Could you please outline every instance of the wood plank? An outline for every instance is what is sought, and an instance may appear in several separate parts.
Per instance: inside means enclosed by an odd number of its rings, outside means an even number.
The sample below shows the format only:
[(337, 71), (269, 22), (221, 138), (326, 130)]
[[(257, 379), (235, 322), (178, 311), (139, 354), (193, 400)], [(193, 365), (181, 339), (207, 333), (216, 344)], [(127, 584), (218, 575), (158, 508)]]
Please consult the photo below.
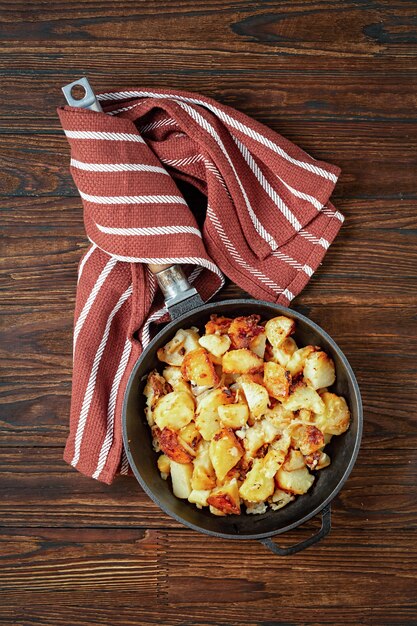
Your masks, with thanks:
[[(81, 475), (63, 462), (61, 448), (24, 448), (14, 449), (0, 448), (0, 513), (1, 527), (35, 527), (102, 528), (181, 528), (183, 527), (160, 510), (141, 489), (133, 477), (118, 477), (110, 487)], [(379, 449), (371, 447), (365, 438), (360, 454), (352, 474), (333, 504), (333, 525), (337, 532), (360, 533), (365, 529), (369, 532), (383, 531), (394, 536), (408, 529), (417, 529), (417, 488), (415, 481), (416, 445), (409, 449), (398, 449), (395, 441), (391, 441), (391, 449)]]
[[(96, 529), (80, 530), (39, 528), (35, 531), (17, 529), (3, 530), (1, 537), (6, 547), (2, 561), (0, 596), (6, 607), (12, 597), (17, 606), (30, 606), (33, 611), (45, 610), (45, 597), (51, 607), (46, 624), (55, 623), (48, 620), (68, 608), (70, 603), (79, 610), (88, 604), (91, 610), (82, 613), (83, 624), (97, 624), (110, 608), (118, 615), (117, 606), (135, 608), (146, 607), (148, 616), (156, 617), (163, 605), (168, 609), (165, 623), (212, 624), (246, 623), (266, 626), (274, 622), (278, 603), (280, 620), (293, 622), (294, 612), (308, 623), (334, 623), (354, 623), (351, 617), (360, 615), (370, 623), (375, 614), (371, 609), (384, 610), (394, 619), (392, 609), (394, 605), (399, 615), (411, 617), (409, 609), (415, 606), (415, 579), (410, 548), (416, 538), (416, 531), (405, 531), (389, 538), (384, 530), (348, 534), (335, 532), (314, 548), (290, 557), (275, 557), (255, 541), (228, 541), (205, 537), (186, 531), (160, 531), (114, 530), (110, 532)], [(347, 616), (347, 621), (328, 621), (330, 611), (337, 612), (339, 620)], [(181, 617), (187, 622), (168, 621)], [(184, 571), (184, 558), (188, 565)]]
[[(342, 174), (336, 187), (335, 200), (342, 205), (351, 198), (391, 197), (400, 200), (409, 196), (415, 198), (416, 190), (413, 172), (417, 166), (417, 123), (383, 122), (376, 124), (347, 121), (332, 121), (331, 130), (326, 122), (306, 122), (282, 120), (278, 109), (268, 106), (268, 120), (259, 110), (253, 115), (318, 158), (339, 165), (342, 169)], [(17, 134), (14, 124), (9, 128), (9, 121), (2, 121), (0, 165), (2, 169), (2, 182), (0, 196), (79, 196), (69, 171), (69, 146), (55, 115), (49, 129), (33, 131), (33, 126), (27, 121)], [(40, 124), (45, 128), (45, 119)]]

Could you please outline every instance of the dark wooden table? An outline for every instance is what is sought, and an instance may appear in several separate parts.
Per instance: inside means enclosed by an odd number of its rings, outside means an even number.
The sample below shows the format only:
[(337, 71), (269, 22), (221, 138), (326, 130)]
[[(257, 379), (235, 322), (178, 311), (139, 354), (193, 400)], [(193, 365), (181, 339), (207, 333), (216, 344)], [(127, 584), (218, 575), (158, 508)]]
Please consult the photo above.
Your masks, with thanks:
[[(1, 561), (0, 623), (9, 625), (88, 626), (116, 625), (209, 626), (271, 626), (301, 624), (417, 624), (416, 604), (417, 534), (416, 262), (417, 48), (417, 2), (373, 0), (254, 2), (250, 0), (164, 1), (151, 0), (32, 2), (0, 2), (2, 83), (0, 87), (2, 232), (2, 392), (0, 493)], [(71, 345), (77, 262), (88, 244), (84, 235), (81, 203), (69, 173), (69, 150), (54, 108), (63, 102), (59, 87), (87, 73), (96, 89), (166, 86), (201, 92), (246, 112), (290, 138), (317, 157), (341, 165), (343, 172), (333, 200), (348, 219), (318, 272), (292, 306), (320, 324), (335, 338), (354, 366), (363, 394), (366, 422), (362, 447), (355, 469), (333, 507), (333, 530), (325, 541), (293, 557), (277, 558), (256, 542), (239, 543), (200, 536), (171, 520), (150, 501), (132, 478), (118, 478), (110, 488), (78, 474), (61, 460), (67, 429), (71, 384)], [(317, 521), (281, 540), (285, 544), (309, 535)]]

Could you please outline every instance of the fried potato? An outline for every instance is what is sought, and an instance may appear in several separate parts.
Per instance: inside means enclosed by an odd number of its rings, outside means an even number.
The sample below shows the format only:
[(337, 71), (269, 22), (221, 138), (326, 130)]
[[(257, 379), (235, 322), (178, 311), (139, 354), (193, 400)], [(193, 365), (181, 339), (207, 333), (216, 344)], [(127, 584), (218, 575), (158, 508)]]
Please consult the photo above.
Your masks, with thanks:
[(228, 334), (231, 340), (231, 345), (233, 350), (248, 348), (251, 341), (265, 330), (263, 327), (258, 325), (260, 319), (260, 315), (251, 315), (247, 316), (242, 316), (234, 318), (231, 323), (228, 330)]
[(295, 351), (287, 362), (285, 368), (291, 373), (292, 377), (295, 377), (302, 372), (307, 358), (310, 354), (315, 352), (317, 349), (316, 347), (309, 345)]
[(314, 482), (314, 476), (309, 473), (308, 469), (305, 466), (304, 468), (289, 472), (280, 467), (277, 473), (275, 479), (278, 487), (287, 492), (300, 495), (306, 493), (310, 488)]
[(324, 446), (324, 437), (322, 432), (314, 425), (301, 425), (296, 430), (293, 436), (297, 446), (300, 450), (301, 454), (306, 456), (318, 450)]
[(213, 489), (210, 495), (207, 499), (208, 504), (212, 506), (226, 514), (240, 514), (240, 506), (239, 485), (235, 477), (231, 481)]
[(197, 449), (197, 453), (193, 463), (194, 468), (191, 482), (192, 490), (210, 490), (216, 486), (216, 475), (210, 458), (209, 449), (209, 443), (203, 440), (200, 443)]
[(213, 387), (218, 384), (219, 378), (215, 370), (213, 362), (210, 357), (209, 353), (204, 348), (200, 347), (190, 352), (185, 356), (181, 368), (182, 377), (187, 381), (192, 381), (195, 385)]
[(285, 460), (289, 444), (289, 437), (282, 437), (282, 441), (275, 442), (269, 449), (266, 455), (261, 459), (255, 459), (251, 470), (247, 473), (246, 477), (239, 490), (240, 496), (245, 500), (251, 502), (262, 502), (271, 496), (275, 489), (274, 477)]
[(275, 347), (269, 344), (268, 356), (265, 360), (274, 362), (278, 363), (284, 367), (286, 366), (291, 357), (298, 349), (297, 345), (295, 341), (292, 337), (287, 337), (280, 345), (279, 347)]
[(163, 454), (158, 457), (157, 462), (158, 468), (161, 474), (161, 476), (165, 481), (170, 473), (170, 467), (171, 461), (167, 455)]
[(227, 317), (222, 316), (218, 316), (214, 314), (210, 316), (210, 320), (205, 326), (206, 334), (218, 334), (222, 335), (227, 333), (231, 323), (232, 323), (232, 319)]
[(188, 499), (192, 491), (191, 484), (191, 480), (193, 472), (193, 467), (192, 463), (186, 464), (181, 464), (171, 460), (171, 477), (174, 495), (179, 498), (184, 499)]
[(244, 453), (243, 449), (240, 442), (236, 437), (232, 430), (224, 427), (220, 432), (215, 435), (211, 441), (209, 450), (210, 458), (218, 480), (223, 481), (230, 469), (236, 465)]
[(196, 504), (197, 508), (201, 508), (208, 505), (207, 500), (211, 493), (211, 490), (199, 490), (193, 489), (188, 497), (188, 501), (191, 503)]
[(293, 495), (284, 491), (280, 489), (275, 489), (273, 494), (269, 500), (270, 508), (275, 511), (280, 509), (287, 505), (287, 504), (295, 499)]
[(263, 445), (271, 443), (282, 434), (269, 419), (265, 418), (258, 421), (251, 427), (247, 429), (243, 441), (244, 446), (248, 457), (255, 457), (258, 451)]
[(262, 332), (252, 339), (249, 344), (249, 348), (251, 351), (262, 359), (264, 359), (267, 339), (265, 332)]
[(218, 410), (218, 414), (221, 422), (224, 426), (229, 427), (233, 429), (240, 428), (245, 425), (249, 417), (249, 413), (248, 404), (241, 402), (237, 403), (219, 406)]
[(306, 383), (314, 389), (319, 389), (333, 385), (336, 379), (334, 362), (324, 351), (317, 351), (309, 354), (305, 360), (303, 371), (303, 376)]
[(186, 392), (191, 394), (191, 387), (189, 383), (184, 380), (181, 373), (181, 368), (176, 366), (167, 366), (163, 371), (163, 376), (170, 385), (173, 390)]
[(163, 347), (158, 350), (157, 355), (159, 360), (173, 366), (181, 366), (185, 355), (194, 350), (199, 348), (198, 338), (199, 339), (198, 329), (194, 327), (186, 330), (182, 329), (178, 330), (174, 338)]
[(189, 450), (180, 442), (177, 431), (167, 428), (163, 428), (157, 435), (160, 450), (162, 450), (169, 459), (180, 464), (187, 464), (192, 461), (194, 452)]
[(265, 325), (265, 330), (267, 338), (271, 345), (275, 347), (279, 347), (285, 339), (287, 337), (295, 332), (295, 321), (285, 316), (279, 316), (267, 321)]
[(222, 364), (224, 374), (252, 374), (263, 371), (264, 363), (261, 358), (248, 349), (239, 349), (237, 350), (230, 350), (224, 354)]
[(269, 400), (268, 392), (264, 386), (254, 382), (248, 377), (242, 376), (240, 380), (240, 384), (244, 393), (251, 415), (256, 419), (260, 418), (265, 412), (268, 406)]
[(197, 446), (201, 439), (201, 435), (196, 426), (195, 422), (192, 421), (184, 427), (180, 429), (178, 433), (179, 437), (181, 443), (185, 443), (188, 446), (194, 451), (197, 447)]
[(323, 433), (333, 435), (339, 435), (343, 433), (349, 428), (350, 418), (350, 411), (344, 398), (335, 394), (326, 391), (321, 397), (323, 403), (323, 407), (321, 411), (317, 411), (318, 415), (315, 416), (315, 424)]
[(161, 430), (166, 427), (174, 429), (179, 429), (187, 425), (194, 417), (194, 402), (190, 394), (182, 391), (173, 391), (162, 397), (158, 401), (154, 410), (154, 421)]
[(324, 411), (325, 407), (324, 403), (322, 399), (315, 390), (308, 386), (302, 382), (296, 383), (296, 385), (290, 396), (283, 402), (284, 406), (287, 410), (296, 411), (305, 408), (314, 412), (315, 413), (320, 413)]
[(159, 398), (171, 392), (172, 388), (165, 378), (159, 374), (156, 370), (153, 370), (148, 376), (146, 385), (144, 389), (144, 394), (147, 399), (147, 405), (151, 407), (152, 411), (154, 409)]
[(300, 451), (294, 449), (290, 449), (283, 465), (283, 469), (288, 472), (294, 471), (302, 468), (306, 465), (303, 455)]
[(319, 470), (324, 468), (330, 465), (331, 461), (330, 457), (324, 452), (320, 450), (318, 450), (305, 457), (305, 463), (307, 467), (311, 470)]
[(283, 399), (288, 397), (291, 381), (291, 374), (280, 364), (273, 362), (266, 362), (264, 368), (264, 378), (263, 383), (268, 392), (269, 395), (277, 399)]
[(230, 337), (226, 334), (222, 335), (212, 334), (208, 334), (203, 336), (199, 339), (199, 344), (204, 348), (212, 355), (219, 358), (230, 348), (231, 342)]
[(221, 425), (218, 410), (220, 406), (230, 404), (234, 402), (234, 394), (228, 388), (224, 387), (211, 390), (203, 396), (198, 399), (197, 410), (195, 421), (197, 429), (205, 440), (210, 441), (215, 434), (221, 429)]

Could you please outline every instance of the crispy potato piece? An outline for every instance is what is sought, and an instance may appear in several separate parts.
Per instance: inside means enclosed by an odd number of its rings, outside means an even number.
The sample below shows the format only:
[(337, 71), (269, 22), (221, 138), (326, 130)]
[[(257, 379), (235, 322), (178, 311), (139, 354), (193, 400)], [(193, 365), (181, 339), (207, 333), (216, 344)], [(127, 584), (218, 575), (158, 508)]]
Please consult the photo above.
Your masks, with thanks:
[(197, 413), (195, 420), (197, 429), (205, 440), (210, 441), (215, 434), (221, 429), (221, 425), (218, 410), (221, 405), (226, 405), (234, 403), (234, 394), (227, 387), (221, 387), (210, 391), (198, 400)]
[(304, 381), (314, 389), (318, 389), (330, 386), (334, 383), (336, 378), (334, 362), (325, 352), (320, 351), (310, 353), (305, 360), (303, 371)]
[(287, 492), (300, 495), (306, 493), (310, 488), (314, 482), (314, 476), (309, 473), (308, 469), (305, 466), (304, 468), (289, 472), (286, 471), (282, 468), (279, 469), (275, 477), (275, 480), (279, 488)]
[(210, 458), (209, 449), (209, 443), (203, 440), (200, 443), (197, 449), (196, 457), (194, 460), (194, 467), (191, 484), (193, 490), (210, 490), (216, 486), (216, 475)]
[(239, 491), (241, 497), (250, 502), (261, 502), (267, 499), (274, 491), (274, 477), (285, 460), (290, 441), (289, 435), (283, 437), (271, 445), (267, 453), (262, 459), (255, 459), (252, 468), (247, 474), (245, 480), (242, 484)]
[[(217, 358), (221, 357), (230, 347), (231, 341), (227, 334), (221, 335), (213, 334), (209, 334), (201, 337), (199, 341), (200, 345), (208, 351), (212, 355)], [(221, 365), (221, 359), (220, 362)]]
[(263, 371), (264, 364), (263, 360), (251, 351), (247, 349), (240, 349), (236, 350), (231, 350), (225, 353), (223, 357), (222, 367), (225, 374), (252, 374)]
[(153, 370), (148, 376), (146, 385), (144, 389), (144, 394), (147, 399), (147, 405), (151, 407), (152, 411), (154, 409), (159, 398), (171, 392), (172, 388), (165, 378), (159, 374), (156, 370)]
[(185, 443), (187, 445), (194, 451), (197, 447), (197, 446), (201, 439), (200, 433), (196, 427), (195, 421), (191, 421), (188, 425), (180, 429), (178, 433), (181, 443)]
[(264, 360), (266, 345), (266, 334), (263, 328), (263, 331), (251, 340), (249, 344), (249, 349), (255, 354)]
[(264, 386), (254, 382), (249, 378), (243, 375), (240, 380), (240, 384), (244, 393), (251, 415), (256, 419), (260, 418), (265, 412), (268, 406), (269, 400), (268, 392)]
[(269, 500), (270, 508), (275, 511), (280, 509), (287, 505), (287, 504), (295, 499), (294, 495), (291, 494), (280, 489), (275, 489), (273, 494)]
[(305, 461), (303, 456), (301, 452), (297, 450), (290, 449), (288, 453), (285, 461), (283, 465), (283, 469), (288, 472), (297, 470), (302, 469), (305, 465)]
[(294, 413), (284, 407), (284, 405), (280, 403), (276, 403), (275, 406), (268, 408), (265, 413), (264, 418), (273, 424), (276, 429), (281, 432), (290, 425), (291, 422), (294, 418)]
[(287, 410), (296, 411), (304, 408), (316, 413), (320, 413), (324, 411), (325, 406), (323, 401), (316, 391), (301, 381), (296, 384), (290, 396), (283, 402), (284, 406)]
[(324, 446), (324, 437), (322, 432), (314, 425), (302, 425), (297, 428), (293, 434), (293, 437), (302, 455), (308, 455), (318, 450)]
[(179, 498), (184, 499), (188, 499), (192, 491), (191, 484), (191, 480), (193, 472), (193, 467), (192, 463), (186, 464), (181, 464), (171, 460), (171, 477), (174, 495)]
[(265, 360), (272, 361), (278, 363), (284, 367), (286, 366), (291, 357), (298, 349), (297, 345), (295, 341), (292, 337), (286, 337), (279, 347), (275, 347), (269, 344), (268, 345), (268, 353), (266, 358), (265, 356)]
[(240, 506), (239, 485), (235, 477), (231, 481), (213, 489), (210, 495), (207, 499), (208, 504), (215, 507), (216, 509), (221, 511), (227, 515), (232, 514), (240, 514)]
[(287, 337), (295, 332), (295, 321), (285, 316), (279, 316), (269, 320), (268, 321), (265, 326), (265, 331), (269, 342), (275, 347), (279, 347), (285, 339)]
[(180, 464), (186, 464), (192, 462), (193, 456), (179, 440), (177, 432), (168, 428), (164, 428), (157, 434), (160, 449), (164, 452), (166, 456), (173, 461)]
[(281, 435), (281, 431), (268, 419), (263, 419), (256, 421), (253, 426), (247, 429), (243, 441), (244, 446), (248, 457), (254, 457), (262, 446), (266, 444), (272, 443), (275, 439)]
[(183, 391), (191, 394), (191, 387), (189, 383), (184, 380), (181, 373), (181, 368), (176, 366), (167, 366), (163, 371), (163, 376), (173, 389), (177, 391)]
[(330, 457), (324, 452), (320, 450), (318, 450), (305, 457), (305, 463), (310, 470), (320, 470), (330, 465), (331, 461)]
[(194, 401), (190, 394), (182, 391), (173, 391), (162, 397), (158, 401), (154, 410), (154, 421), (160, 429), (166, 427), (174, 429), (179, 429), (187, 425), (194, 417)]
[(229, 328), (231, 323), (233, 319), (222, 316), (218, 316), (214, 314), (210, 316), (210, 320), (205, 326), (206, 334), (227, 334)]
[(269, 395), (280, 400), (288, 397), (291, 383), (291, 375), (284, 367), (277, 363), (271, 362), (266, 362), (264, 368), (264, 379), (263, 383), (267, 390)]
[(290, 359), (286, 362), (286, 369), (291, 373), (292, 377), (296, 377), (297, 375), (302, 373), (304, 366), (306, 360), (308, 356), (318, 350), (318, 348), (314, 346), (309, 345), (297, 350), (292, 354)]
[(224, 426), (234, 429), (236, 428), (240, 428), (245, 425), (249, 417), (249, 413), (248, 404), (242, 402), (232, 404), (219, 406), (218, 413), (220, 420)]
[(247, 316), (241, 316), (233, 319), (228, 330), (228, 334), (231, 340), (232, 349), (236, 350), (237, 349), (248, 348), (251, 341), (253, 339), (263, 332), (264, 332), (264, 328), (258, 325), (260, 319), (260, 315), (251, 315)]
[(267, 476), (264, 470), (264, 459), (255, 459), (252, 468), (248, 473), (245, 480), (240, 487), (239, 492), (240, 496), (246, 501), (253, 503), (262, 502), (268, 498), (274, 492), (274, 478)]
[(209, 354), (204, 348), (200, 347), (199, 348), (188, 353), (184, 358), (181, 368), (182, 377), (187, 381), (191, 381), (198, 386), (206, 386), (213, 387), (218, 384), (219, 378), (215, 370), (213, 362)]
[(197, 505), (197, 508), (201, 508), (208, 505), (207, 498), (210, 496), (211, 492), (210, 490), (199, 490), (193, 489), (190, 494), (188, 498), (189, 502)]
[(232, 430), (224, 427), (220, 432), (215, 435), (211, 441), (209, 450), (210, 458), (218, 480), (223, 481), (230, 469), (235, 466), (243, 455), (244, 451), (239, 440), (236, 437)]
[(316, 425), (323, 433), (333, 435), (339, 435), (343, 433), (349, 428), (350, 418), (350, 411), (344, 398), (335, 394), (326, 391), (321, 397), (323, 403), (323, 407), (322, 411), (318, 411), (314, 421)]
[(186, 330), (179, 329), (171, 341), (157, 351), (157, 355), (159, 360), (173, 366), (180, 366), (182, 363), (185, 355), (199, 347), (198, 339), (199, 339), (198, 329), (194, 327)]
[(170, 473), (170, 466), (171, 462), (168, 456), (164, 454), (163, 454), (158, 457), (157, 462), (158, 468), (161, 474), (161, 476), (165, 481)]

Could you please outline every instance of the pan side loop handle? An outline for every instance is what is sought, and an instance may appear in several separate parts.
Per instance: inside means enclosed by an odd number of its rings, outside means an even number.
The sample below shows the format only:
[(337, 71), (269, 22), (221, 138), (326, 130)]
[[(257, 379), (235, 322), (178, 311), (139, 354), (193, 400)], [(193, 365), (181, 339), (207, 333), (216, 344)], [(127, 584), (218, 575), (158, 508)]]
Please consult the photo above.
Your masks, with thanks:
[(281, 556), (286, 556), (294, 554), (318, 542), (326, 536), (331, 531), (331, 506), (327, 505), (322, 511), (322, 522), (320, 530), (315, 534), (305, 540), (286, 548), (283, 548), (274, 543), (271, 538), (260, 539), (259, 541), (275, 554)]

